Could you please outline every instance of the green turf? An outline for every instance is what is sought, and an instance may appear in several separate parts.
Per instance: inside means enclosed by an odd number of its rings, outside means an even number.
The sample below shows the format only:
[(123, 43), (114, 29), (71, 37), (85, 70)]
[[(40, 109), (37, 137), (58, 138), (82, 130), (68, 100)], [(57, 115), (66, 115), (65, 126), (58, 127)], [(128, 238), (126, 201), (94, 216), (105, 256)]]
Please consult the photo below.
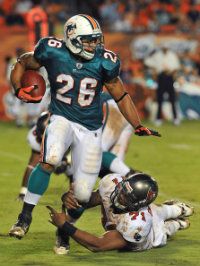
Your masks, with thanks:
[[(67, 186), (64, 176), (53, 176), (48, 191), (35, 209), (33, 217), (33, 222), (31, 226), (30, 231), (23, 240), (16, 240), (7, 236), (10, 227), (14, 223), (21, 208), (21, 204), (15, 200), (18, 192), (23, 171), (29, 156), (29, 149), (26, 143), (26, 139), (27, 129), (16, 128), (13, 123), (0, 123), (0, 234), (0, 265), (22, 265), (26, 266), (33, 265), (49, 266), (54, 265), (110, 265), (159, 266), (161, 265), (166, 266), (170, 265), (181, 266), (195, 266), (200, 265), (200, 162), (200, 121), (187, 121), (176, 127), (170, 124), (166, 124), (158, 130), (163, 134), (162, 138), (145, 138), (133, 136), (126, 159), (127, 163), (152, 175), (159, 181), (160, 193), (157, 200), (158, 204), (164, 200), (173, 198), (180, 199), (192, 204), (195, 208), (196, 213), (191, 219), (191, 226), (188, 230), (179, 232), (165, 247), (140, 253), (132, 253), (110, 252), (92, 253), (79, 245), (73, 241), (71, 243), (71, 250), (69, 256), (57, 256), (51, 251), (54, 243), (54, 229), (52, 225), (48, 223), (48, 212), (45, 207), (47, 203), (59, 209), (60, 201), (60, 196)], [(103, 232), (100, 222), (100, 212), (99, 207), (86, 212), (77, 224), (81, 228), (98, 235)]]

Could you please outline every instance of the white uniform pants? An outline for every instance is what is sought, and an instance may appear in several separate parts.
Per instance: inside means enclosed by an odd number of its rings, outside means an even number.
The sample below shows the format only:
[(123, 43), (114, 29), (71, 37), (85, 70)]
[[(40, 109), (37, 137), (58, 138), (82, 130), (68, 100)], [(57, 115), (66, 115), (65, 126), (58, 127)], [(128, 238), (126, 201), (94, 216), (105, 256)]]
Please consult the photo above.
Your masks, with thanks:
[(95, 131), (91, 131), (81, 125), (68, 120), (61, 116), (55, 115), (51, 115), (50, 122), (46, 129), (43, 142), (42, 149), (42, 162), (45, 162), (54, 166), (58, 164), (62, 159), (65, 153), (71, 145), (73, 175), (74, 189), (75, 197), (81, 202), (87, 202), (89, 199), (97, 179), (101, 164), (102, 156), (101, 142), (102, 130), (101, 128)]

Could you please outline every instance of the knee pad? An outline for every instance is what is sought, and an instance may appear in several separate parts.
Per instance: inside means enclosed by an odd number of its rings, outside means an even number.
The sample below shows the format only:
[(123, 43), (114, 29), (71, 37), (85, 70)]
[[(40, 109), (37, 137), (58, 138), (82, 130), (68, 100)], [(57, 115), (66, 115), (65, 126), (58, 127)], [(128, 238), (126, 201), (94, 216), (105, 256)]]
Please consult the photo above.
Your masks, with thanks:
[(47, 157), (46, 158), (45, 162), (51, 165), (55, 166), (59, 164), (61, 160), (61, 158), (58, 154), (54, 153), (55, 154), (51, 154)]
[(90, 199), (93, 187), (90, 187), (87, 181), (88, 180), (81, 179), (74, 183), (74, 194), (77, 200), (81, 203), (87, 203), (89, 200)]
[(82, 162), (81, 168), (83, 172), (90, 174), (98, 174), (98, 171), (99, 173), (102, 157), (102, 153), (101, 146), (99, 146), (91, 144), (88, 143), (87, 149), (83, 157)]

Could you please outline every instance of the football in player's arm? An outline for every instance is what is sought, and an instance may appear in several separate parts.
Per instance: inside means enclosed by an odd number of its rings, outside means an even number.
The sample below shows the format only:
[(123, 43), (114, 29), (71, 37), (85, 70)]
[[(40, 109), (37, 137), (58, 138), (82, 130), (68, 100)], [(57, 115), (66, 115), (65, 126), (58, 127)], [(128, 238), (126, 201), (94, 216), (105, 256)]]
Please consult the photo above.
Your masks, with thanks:
[[(102, 236), (98, 237), (94, 235), (75, 227), (70, 223), (71, 219), (65, 212), (57, 213), (52, 207), (47, 206), (50, 212), (51, 223), (62, 230), (63, 235), (70, 236), (83, 246), (92, 251), (101, 251), (125, 249), (131, 251), (138, 251), (147, 250), (156, 247), (160, 247), (166, 245), (168, 237), (174, 234), (179, 230), (189, 228), (189, 222), (187, 217), (193, 214), (193, 208), (184, 203), (176, 201), (167, 201), (160, 205), (156, 205), (152, 203), (155, 199), (158, 192), (157, 182), (148, 175), (142, 173), (138, 173), (124, 180), (120, 175), (112, 174), (105, 176), (100, 182), (99, 191), (93, 192), (87, 207), (90, 208), (98, 205), (102, 205), (103, 215), (102, 224), (106, 231)], [(67, 209), (76, 209), (79, 205), (73, 194), (73, 187), (61, 197), (64, 205)]]

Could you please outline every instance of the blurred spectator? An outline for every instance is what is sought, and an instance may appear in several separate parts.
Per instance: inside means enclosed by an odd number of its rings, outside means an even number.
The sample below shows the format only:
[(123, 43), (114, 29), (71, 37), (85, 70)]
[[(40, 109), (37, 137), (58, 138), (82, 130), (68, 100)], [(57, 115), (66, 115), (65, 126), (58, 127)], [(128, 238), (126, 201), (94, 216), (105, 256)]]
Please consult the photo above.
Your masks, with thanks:
[(49, 29), (48, 16), (44, 9), (42, 8), (41, 4), (41, 0), (32, 0), (32, 4), (33, 4), (32, 8), (27, 12), (26, 17), (26, 23), (28, 27), (28, 36), (30, 48), (30, 50), (33, 50), (34, 47), (39, 40), (43, 37), (49, 36)]
[(104, 2), (100, 7), (100, 13), (101, 19), (104, 25), (104, 26), (108, 26), (107, 25), (112, 27), (112, 24), (119, 20), (120, 20), (120, 15), (118, 9), (118, 5), (117, 1), (109, 0), (105, 1)]
[[(134, 0), (89, 0), (85, 1), (79, 0), (40, 0), (47, 13), (53, 15), (55, 19), (63, 23), (67, 17), (77, 13), (87, 13), (97, 18), (105, 28), (112, 31), (133, 32), (150, 32), (148, 31), (157, 32), (188, 32), (192, 30), (195, 32), (199, 32), (200, 16), (200, 6), (199, 1), (189, 0), (142, 0), (138, 1)], [(31, 0), (23, 0), (19, 1), (15, 0), (2, 0), (0, 3), (0, 22), (1, 24), (4, 17), (9, 25), (18, 23), (19, 24), (24, 24), (24, 15), (30, 8)]]
[(190, 8), (188, 12), (187, 11), (187, 15), (189, 19), (189, 21), (190, 19), (192, 23), (196, 23), (199, 19), (200, 17), (199, 10), (198, 10), (196, 5), (193, 3), (190, 5)]
[(154, 53), (144, 61), (146, 66), (153, 69), (155, 72), (156, 77), (158, 85), (157, 92), (157, 101), (158, 107), (156, 119), (156, 124), (161, 126), (163, 117), (162, 114), (162, 106), (166, 96), (168, 97), (167, 100), (170, 101), (172, 107), (172, 111), (174, 120), (173, 121), (175, 125), (179, 125), (179, 120), (177, 116), (176, 103), (176, 95), (174, 87), (174, 80), (176, 72), (180, 69), (180, 62), (178, 56), (172, 51), (170, 51), (166, 45), (162, 45), (161, 50), (159, 50)]
[(25, 24), (24, 19), (24, 15), (31, 7), (31, 1), (29, 0), (23, 0), (21, 1), (6, 1), (7, 4), (4, 5), (4, 7), (6, 6), (5, 10), (9, 10), (6, 14), (6, 23), (11, 26), (16, 24), (23, 25)]
[(192, 66), (188, 65), (187, 65), (182, 68), (182, 71), (177, 80), (175, 84), (177, 89), (179, 93), (179, 103), (182, 114), (185, 118), (190, 119), (199, 119), (200, 117), (200, 78), (198, 74), (197, 69)]
[[(8, 91), (4, 97), (4, 99), (7, 111), (8, 114), (15, 119), (16, 126), (20, 127), (21, 126), (25, 125), (26, 121), (25, 103), (24, 103), (18, 99), (17, 99), (13, 93), (11, 86), (10, 87), (10, 91)], [(6, 56), (5, 60), (6, 62), (6, 78), (8, 82), (9, 85), (10, 83), (10, 75), (12, 68), (13, 65), (16, 61), (18, 57), (24, 53), (26, 51), (22, 48), (16, 48), (16, 53), (14, 57), (10, 56)]]
[(123, 60), (122, 63), (123, 61), (122, 65), (122, 68), (120, 72), (120, 76), (122, 80), (125, 84), (131, 84), (132, 82), (132, 70), (130, 66), (130, 64), (128, 60)]

